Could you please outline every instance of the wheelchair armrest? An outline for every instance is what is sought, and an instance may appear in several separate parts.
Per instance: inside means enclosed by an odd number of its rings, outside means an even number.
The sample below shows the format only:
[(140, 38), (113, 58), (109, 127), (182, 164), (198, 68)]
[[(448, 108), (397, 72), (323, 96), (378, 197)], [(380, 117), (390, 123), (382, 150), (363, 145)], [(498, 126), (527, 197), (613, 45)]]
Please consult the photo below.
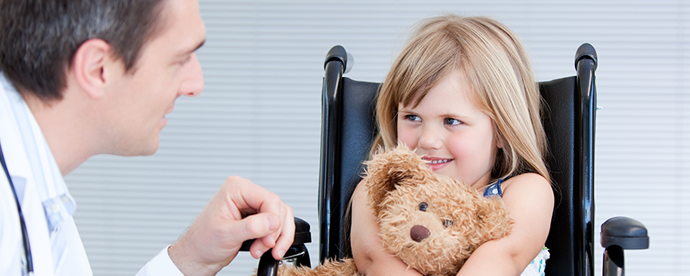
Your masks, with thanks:
[[(288, 250), (283, 258), (284, 260), (289, 259), (294, 259), (297, 265), (304, 266), (310, 266), (309, 254), (305, 245), (305, 243), (310, 243), (311, 241), (310, 224), (300, 218), (295, 217), (295, 235), (292, 246)], [(256, 276), (273, 276), (277, 275), (278, 266), (281, 260), (275, 260), (272, 256), (272, 250), (269, 250), (262, 255), (260, 259)], [(243, 242), (240, 251), (249, 251), (251, 244), (256, 240), (252, 239)]]
[(641, 223), (633, 219), (625, 217), (613, 217), (604, 222), (601, 227), (601, 244), (604, 248), (608, 248), (614, 245), (619, 246), (623, 249), (647, 249), (649, 246), (649, 239), (646, 227)]
[(633, 219), (625, 217), (613, 217), (604, 222), (601, 227), (601, 244), (605, 249), (604, 253), (603, 268), (603, 276), (616, 275), (624, 275), (624, 250), (629, 249), (647, 249), (649, 246), (649, 239), (646, 227), (641, 223)]

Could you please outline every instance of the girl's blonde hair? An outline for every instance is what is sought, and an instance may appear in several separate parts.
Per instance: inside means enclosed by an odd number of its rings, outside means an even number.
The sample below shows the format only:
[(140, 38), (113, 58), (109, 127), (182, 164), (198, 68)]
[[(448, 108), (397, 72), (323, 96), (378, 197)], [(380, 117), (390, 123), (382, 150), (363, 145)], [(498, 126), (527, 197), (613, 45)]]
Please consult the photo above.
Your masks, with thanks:
[[(530, 63), (526, 51), (517, 36), (504, 25), (494, 20), (483, 17), (463, 17), (455, 15), (444, 15), (422, 21), (411, 39), (393, 64), (379, 91), (376, 109), (379, 132), (371, 151), (381, 147), (388, 149), (397, 146), (397, 113), (399, 105), (416, 107), (428, 92), (440, 80), (455, 70), (463, 71), (475, 94), (477, 107), (485, 112), (493, 121), (496, 138), (503, 142), (504, 146), (498, 153), (492, 174), (492, 181), (514, 175), (529, 172), (537, 173), (551, 181), (544, 160), (547, 149), (546, 137), (540, 118), (541, 97), (534, 79)], [(414, 97), (419, 90), (420, 97)]]

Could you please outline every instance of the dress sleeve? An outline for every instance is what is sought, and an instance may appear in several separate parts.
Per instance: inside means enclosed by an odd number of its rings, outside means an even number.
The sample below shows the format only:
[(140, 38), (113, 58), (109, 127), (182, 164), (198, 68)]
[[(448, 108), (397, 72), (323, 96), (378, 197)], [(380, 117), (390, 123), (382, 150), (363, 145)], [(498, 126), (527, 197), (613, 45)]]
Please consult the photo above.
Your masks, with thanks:
[(151, 260), (143, 267), (139, 271), (136, 275), (137, 276), (184, 276), (175, 265), (170, 258), (168, 254), (169, 245), (156, 256)]

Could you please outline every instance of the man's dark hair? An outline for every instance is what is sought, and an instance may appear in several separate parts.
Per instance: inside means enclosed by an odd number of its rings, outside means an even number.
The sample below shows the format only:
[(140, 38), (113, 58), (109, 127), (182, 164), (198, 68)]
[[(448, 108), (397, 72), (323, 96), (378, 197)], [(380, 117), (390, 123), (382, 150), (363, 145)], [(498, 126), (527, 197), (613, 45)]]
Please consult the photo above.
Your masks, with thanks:
[(123, 61), (126, 71), (130, 72), (138, 60), (142, 46), (156, 35), (164, 25), (161, 13), (163, 0), (0, 0), (0, 69), (15, 86), (22, 92), (32, 93), (43, 101), (58, 100), (62, 99), (62, 92), (66, 87), (66, 73), (78, 48), (87, 40), (97, 38), (104, 40), (111, 46), (111, 54)]

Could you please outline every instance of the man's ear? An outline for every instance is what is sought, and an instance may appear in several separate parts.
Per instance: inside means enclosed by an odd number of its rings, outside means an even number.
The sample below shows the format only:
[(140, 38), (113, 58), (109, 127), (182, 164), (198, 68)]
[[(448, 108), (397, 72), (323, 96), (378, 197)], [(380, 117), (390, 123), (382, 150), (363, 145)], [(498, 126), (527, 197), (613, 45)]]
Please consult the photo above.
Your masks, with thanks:
[(71, 71), (78, 85), (92, 98), (100, 98), (104, 93), (106, 82), (106, 70), (113, 61), (110, 52), (111, 47), (108, 43), (100, 39), (91, 39), (84, 42), (76, 51), (70, 71)]

